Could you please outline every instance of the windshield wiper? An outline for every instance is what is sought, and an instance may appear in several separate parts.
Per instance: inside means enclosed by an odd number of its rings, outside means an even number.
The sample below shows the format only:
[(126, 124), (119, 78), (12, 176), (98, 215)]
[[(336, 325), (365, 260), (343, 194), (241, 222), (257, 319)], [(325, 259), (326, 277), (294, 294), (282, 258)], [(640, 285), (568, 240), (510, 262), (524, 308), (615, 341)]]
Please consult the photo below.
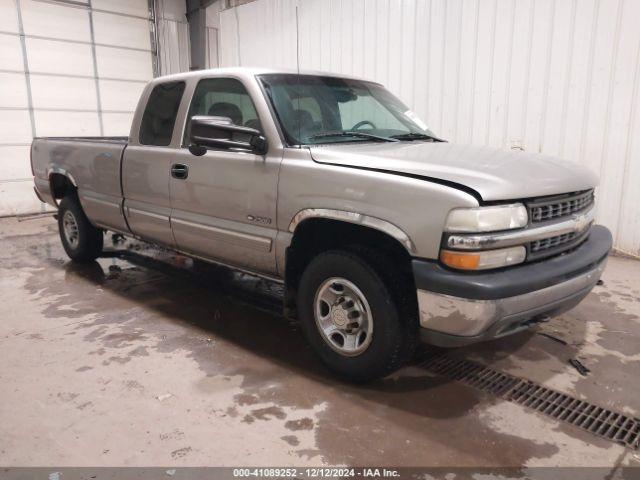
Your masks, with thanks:
[(445, 142), (441, 139), (427, 134), (412, 132), (409, 133), (393, 135), (390, 137), (399, 140), (430, 140), (438, 142)]
[(379, 141), (392, 142), (398, 142), (399, 140), (395, 138), (380, 136), (364, 132), (356, 131), (335, 131), (331, 132), (325, 132), (313, 135), (308, 138), (312, 139), (318, 139), (332, 137), (357, 137), (370, 139)]

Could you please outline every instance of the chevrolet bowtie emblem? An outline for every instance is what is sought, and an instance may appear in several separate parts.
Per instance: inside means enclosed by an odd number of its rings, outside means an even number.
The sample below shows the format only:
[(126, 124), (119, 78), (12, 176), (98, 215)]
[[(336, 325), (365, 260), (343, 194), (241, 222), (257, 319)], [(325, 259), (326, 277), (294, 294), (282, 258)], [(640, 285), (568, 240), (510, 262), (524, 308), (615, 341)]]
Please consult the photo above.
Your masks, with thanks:
[(578, 232), (582, 232), (589, 224), (590, 223), (586, 215), (582, 214), (583, 215), (574, 215), (574, 219), (575, 229)]

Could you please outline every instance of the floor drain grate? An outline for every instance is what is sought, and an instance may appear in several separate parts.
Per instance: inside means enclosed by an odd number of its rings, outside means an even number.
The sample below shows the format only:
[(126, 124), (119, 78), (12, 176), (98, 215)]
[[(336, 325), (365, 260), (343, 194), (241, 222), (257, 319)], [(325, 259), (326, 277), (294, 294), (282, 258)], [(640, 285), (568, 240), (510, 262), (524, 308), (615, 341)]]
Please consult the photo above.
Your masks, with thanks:
[(452, 359), (445, 356), (439, 356), (422, 363), (426, 368), (433, 373), (463, 382), (474, 387), (499, 396), (503, 396), (510, 391), (518, 384), (520, 380), (509, 375), (504, 374), (469, 361)]
[(535, 410), (553, 418), (576, 426), (601, 437), (635, 449), (640, 448), (640, 419), (627, 416), (556, 391), (530, 381), (499, 372), (471, 361), (451, 358), (441, 354), (425, 360), (421, 365), (432, 373), (455, 380)]

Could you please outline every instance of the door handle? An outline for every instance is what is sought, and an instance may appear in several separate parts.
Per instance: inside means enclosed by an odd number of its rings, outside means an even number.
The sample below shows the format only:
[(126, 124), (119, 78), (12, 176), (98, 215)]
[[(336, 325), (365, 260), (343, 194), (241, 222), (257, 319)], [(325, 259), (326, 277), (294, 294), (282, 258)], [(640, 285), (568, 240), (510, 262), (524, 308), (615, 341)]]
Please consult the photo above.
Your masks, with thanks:
[(185, 180), (188, 176), (188, 166), (183, 164), (173, 164), (171, 167), (171, 175), (173, 178)]

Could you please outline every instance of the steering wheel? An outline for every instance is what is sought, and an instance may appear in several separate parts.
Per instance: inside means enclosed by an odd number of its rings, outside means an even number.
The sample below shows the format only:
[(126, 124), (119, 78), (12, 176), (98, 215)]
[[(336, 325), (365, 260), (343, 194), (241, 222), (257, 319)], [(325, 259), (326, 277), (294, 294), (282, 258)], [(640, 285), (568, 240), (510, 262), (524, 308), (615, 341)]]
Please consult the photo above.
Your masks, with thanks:
[(361, 128), (362, 126), (366, 125), (370, 125), (372, 129), (377, 129), (376, 125), (372, 122), (368, 120), (364, 120), (355, 124), (351, 129), (352, 130), (357, 130)]

